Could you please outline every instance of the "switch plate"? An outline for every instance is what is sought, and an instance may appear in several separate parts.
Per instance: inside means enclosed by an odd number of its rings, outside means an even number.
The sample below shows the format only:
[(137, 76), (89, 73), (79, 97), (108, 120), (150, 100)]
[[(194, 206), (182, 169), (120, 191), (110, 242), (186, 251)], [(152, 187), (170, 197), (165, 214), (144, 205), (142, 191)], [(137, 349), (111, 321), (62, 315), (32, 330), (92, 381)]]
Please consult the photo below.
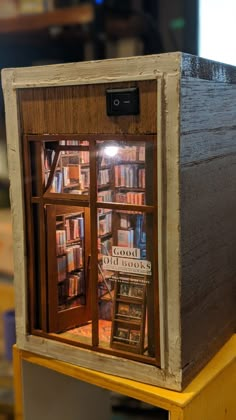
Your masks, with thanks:
[(134, 88), (116, 89), (107, 89), (106, 92), (107, 116), (133, 115), (139, 115), (139, 89), (135, 87)]

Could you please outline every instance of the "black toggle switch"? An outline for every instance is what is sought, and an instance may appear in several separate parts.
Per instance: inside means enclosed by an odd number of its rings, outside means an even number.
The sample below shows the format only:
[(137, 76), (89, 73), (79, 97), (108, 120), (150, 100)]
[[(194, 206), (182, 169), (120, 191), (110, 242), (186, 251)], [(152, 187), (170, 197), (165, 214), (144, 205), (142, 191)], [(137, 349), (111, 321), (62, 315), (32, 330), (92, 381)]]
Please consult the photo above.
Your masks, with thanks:
[(114, 89), (107, 89), (106, 92), (107, 116), (133, 115), (139, 115), (139, 89), (135, 87), (136, 88)]

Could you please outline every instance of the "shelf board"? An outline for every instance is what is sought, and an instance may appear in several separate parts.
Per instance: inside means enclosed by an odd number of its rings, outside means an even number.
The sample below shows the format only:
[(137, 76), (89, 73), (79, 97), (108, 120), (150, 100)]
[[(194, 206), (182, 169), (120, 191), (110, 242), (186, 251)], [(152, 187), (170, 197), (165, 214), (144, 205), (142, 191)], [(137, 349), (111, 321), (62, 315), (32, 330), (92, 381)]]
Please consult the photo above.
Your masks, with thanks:
[(107, 189), (108, 188), (112, 189), (111, 188), (111, 183), (106, 183), (108, 184), (104, 184), (98, 185), (98, 190), (99, 192)]
[(82, 242), (82, 238), (78, 237), (78, 238), (71, 239), (66, 241), (66, 245), (68, 245), (77, 244)]
[(123, 191), (134, 192), (145, 192), (145, 188), (134, 187), (120, 186), (115, 186), (115, 189), (118, 189)]
[(68, 184), (64, 186), (63, 187), (64, 191), (66, 189), (78, 187), (79, 185), (79, 183), (71, 183), (69, 184)]
[(143, 299), (142, 297), (140, 298), (128, 296), (123, 295), (119, 295), (119, 297), (117, 297), (116, 301), (119, 302), (125, 303), (138, 304), (143, 304)]
[(125, 165), (129, 165), (133, 164), (140, 165), (145, 165), (145, 160), (119, 160), (121, 161), (116, 161), (118, 162), (114, 163), (114, 166)]
[(66, 299), (65, 304), (66, 304), (77, 299), (78, 298), (85, 295), (84, 293), (79, 293), (79, 294), (72, 296), (68, 296)]
[[(116, 323), (120, 323), (129, 325), (131, 324), (135, 326), (140, 326), (141, 324), (141, 319), (137, 319), (131, 318), (128, 319), (128, 317), (123, 319), (121, 315), (117, 314), (116, 315), (115, 319), (114, 317), (114, 322)], [(117, 316), (120, 316), (120, 318), (117, 318)]]
[(52, 26), (57, 26), (74, 25), (91, 23), (94, 18), (94, 7), (90, 4), (85, 4), (75, 7), (71, 7), (56, 9), (53, 11), (30, 15), (22, 15), (10, 18), (0, 19), (0, 34), (5, 34), (23, 32), (37, 31), (47, 29)]
[(112, 236), (112, 232), (108, 232), (102, 235), (99, 235), (99, 239), (102, 240), (104, 240), (110, 238)]

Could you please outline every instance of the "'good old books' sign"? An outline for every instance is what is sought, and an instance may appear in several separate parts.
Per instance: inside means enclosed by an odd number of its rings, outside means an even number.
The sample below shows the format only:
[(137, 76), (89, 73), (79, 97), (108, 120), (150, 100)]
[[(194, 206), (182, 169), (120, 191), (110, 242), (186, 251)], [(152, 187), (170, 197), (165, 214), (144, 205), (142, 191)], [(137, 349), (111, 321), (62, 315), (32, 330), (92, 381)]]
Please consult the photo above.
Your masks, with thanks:
[(151, 262), (146, 260), (140, 260), (140, 250), (137, 248), (127, 248), (112, 246), (112, 256), (103, 256), (103, 270), (119, 271), (136, 274), (151, 275)]

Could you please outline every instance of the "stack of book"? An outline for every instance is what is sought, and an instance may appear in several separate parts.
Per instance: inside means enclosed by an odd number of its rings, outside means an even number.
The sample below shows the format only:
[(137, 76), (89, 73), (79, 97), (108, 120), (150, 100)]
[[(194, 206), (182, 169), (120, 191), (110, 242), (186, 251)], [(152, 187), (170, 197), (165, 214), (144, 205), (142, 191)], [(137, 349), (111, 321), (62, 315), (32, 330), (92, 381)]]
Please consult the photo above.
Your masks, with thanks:
[(117, 159), (118, 159), (122, 161), (131, 161), (131, 162), (135, 161), (139, 161), (143, 162), (145, 159), (145, 146), (141, 145), (137, 146), (128, 146), (120, 147), (119, 150)]
[(129, 229), (126, 230), (122, 229), (118, 229), (117, 232), (117, 246), (124, 247), (128, 247), (133, 248), (134, 246), (134, 229), (129, 228)]
[(66, 233), (64, 229), (62, 230), (57, 229), (56, 232), (56, 251), (57, 255), (60, 255), (65, 253), (66, 243)]
[(145, 203), (145, 193), (143, 192), (128, 192), (120, 193), (120, 192), (115, 194), (115, 202), (120, 203), (132, 204), (139, 205), (144, 205)]
[(57, 172), (56, 172), (53, 178), (53, 180), (51, 186), (50, 192), (53, 193), (62, 193), (63, 185), (62, 173), (59, 171)]
[(68, 297), (71, 297), (76, 296), (79, 294), (85, 293), (84, 286), (84, 277), (83, 272), (80, 272), (69, 276), (68, 279)]
[(112, 199), (112, 190), (108, 190), (106, 191), (99, 191), (97, 196), (97, 200), (101, 202), (110, 202), (114, 201)]
[(61, 282), (65, 280), (67, 275), (67, 259), (65, 255), (61, 256), (58, 256), (57, 259), (57, 266), (58, 278), (58, 282)]
[(112, 213), (106, 213), (101, 219), (101, 216), (99, 217), (98, 222), (98, 235), (104, 235), (108, 233), (111, 233), (112, 229)]
[(101, 186), (99, 187), (109, 184), (110, 180), (110, 170), (108, 169), (103, 169), (99, 171), (98, 178), (98, 186)]
[(75, 245), (71, 247), (69, 247), (66, 249), (67, 267), (67, 271), (70, 272), (74, 271), (82, 267), (83, 265), (83, 249), (79, 245)]
[(74, 217), (72, 218), (67, 218), (65, 222), (66, 236), (66, 240), (69, 241), (79, 239), (83, 239), (84, 237), (84, 218), (82, 217)]
[(81, 179), (81, 166), (78, 164), (68, 164), (67, 166), (63, 166), (63, 179), (65, 188), (67, 186), (69, 186), (75, 184), (79, 184)]
[(144, 168), (140, 168), (139, 165), (135, 164), (131, 165), (119, 164), (121, 165), (115, 165), (114, 167), (115, 181), (115, 187), (139, 188), (145, 188), (145, 170)]

